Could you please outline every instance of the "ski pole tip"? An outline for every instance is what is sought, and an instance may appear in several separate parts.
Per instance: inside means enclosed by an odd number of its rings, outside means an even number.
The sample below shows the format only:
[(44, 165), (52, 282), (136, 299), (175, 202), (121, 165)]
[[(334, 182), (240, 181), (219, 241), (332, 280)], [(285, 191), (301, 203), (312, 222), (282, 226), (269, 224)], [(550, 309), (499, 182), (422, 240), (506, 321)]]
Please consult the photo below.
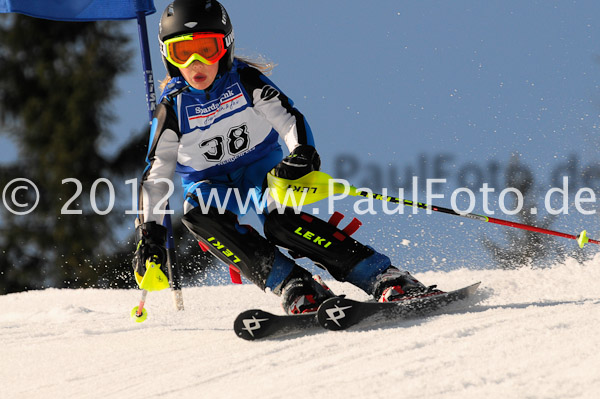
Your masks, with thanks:
[(585, 244), (589, 242), (589, 239), (588, 239), (586, 230), (583, 230), (577, 237), (577, 241), (581, 249), (582, 248), (583, 248)]
[(144, 322), (147, 318), (147, 312), (145, 308), (142, 308), (140, 313), (138, 305), (131, 310), (130, 316), (135, 322), (139, 323)]

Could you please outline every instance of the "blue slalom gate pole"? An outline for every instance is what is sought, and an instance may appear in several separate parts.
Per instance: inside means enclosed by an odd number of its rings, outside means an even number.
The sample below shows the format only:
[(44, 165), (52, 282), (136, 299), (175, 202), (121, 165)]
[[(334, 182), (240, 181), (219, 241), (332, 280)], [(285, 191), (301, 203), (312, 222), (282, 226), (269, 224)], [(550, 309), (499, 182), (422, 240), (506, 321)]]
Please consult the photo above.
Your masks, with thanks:
[[(143, 72), (146, 90), (146, 99), (150, 123), (152, 123), (153, 115), (156, 105), (156, 99), (154, 79), (151, 63), (150, 51), (147, 30), (146, 17), (144, 12), (137, 12), (137, 20)], [(180, 276), (173, 234), (173, 230), (169, 210), (169, 206), (167, 203), (163, 224), (167, 229), (167, 257), (166, 261), (171, 289), (173, 293), (174, 303), (177, 310), (183, 310), (183, 299), (181, 289)]]

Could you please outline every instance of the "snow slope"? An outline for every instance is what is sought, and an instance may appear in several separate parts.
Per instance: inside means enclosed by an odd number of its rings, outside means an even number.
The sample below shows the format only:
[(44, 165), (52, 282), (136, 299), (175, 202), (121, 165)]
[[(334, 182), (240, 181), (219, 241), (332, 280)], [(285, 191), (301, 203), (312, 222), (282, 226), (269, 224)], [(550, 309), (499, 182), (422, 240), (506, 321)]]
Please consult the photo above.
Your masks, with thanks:
[[(571, 261), (546, 269), (524, 269), (512, 271), (462, 269), (448, 272), (415, 273), (417, 277), (429, 284), (437, 283), (441, 288), (454, 289), (479, 280), (483, 281), (481, 292), (472, 300), (468, 309), (457, 309), (423, 319), (389, 323), (378, 328), (357, 328), (343, 332), (324, 332), (317, 330), (303, 336), (260, 342), (247, 342), (236, 337), (231, 329), (237, 312), (256, 306), (280, 313), (278, 298), (249, 285), (188, 288), (184, 290), (185, 312), (173, 311), (170, 292), (151, 293), (148, 298), (149, 319), (140, 325), (129, 320), (129, 311), (137, 303), (139, 292), (124, 290), (46, 290), (0, 296), (0, 397), (5, 398), (348, 398), (378, 397), (435, 398), (597, 398), (600, 391), (600, 259), (599, 255), (583, 265)], [(361, 298), (365, 296), (348, 284), (331, 282), (333, 290)]]

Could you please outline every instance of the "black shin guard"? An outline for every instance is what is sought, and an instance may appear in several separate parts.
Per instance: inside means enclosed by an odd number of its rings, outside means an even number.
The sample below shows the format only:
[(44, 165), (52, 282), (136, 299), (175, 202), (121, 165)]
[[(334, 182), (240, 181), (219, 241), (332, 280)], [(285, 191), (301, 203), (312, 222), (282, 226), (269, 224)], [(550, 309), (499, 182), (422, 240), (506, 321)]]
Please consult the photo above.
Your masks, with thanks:
[(302, 256), (308, 257), (318, 265), (324, 268), (336, 279), (343, 280), (357, 263), (373, 254), (373, 250), (350, 237), (346, 232), (329, 223), (303, 212), (296, 214), (292, 208), (288, 208), (281, 214), (274, 210), (267, 217), (265, 223), (265, 234), (268, 239), (275, 244), (288, 249)]
[(211, 207), (205, 215), (200, 208), (194, 208), (183, 216), (182, 221), (198, 241), (204, 243), (215, 256), (227, 264), (232, 265), (239, 269), (242, 275), (264, 290), (267, 278), (272, 268), (275, 257), (276, 247), (250, 226), (240, 226), (236, 215), (228, 210), (220, 214), (216, 208)]

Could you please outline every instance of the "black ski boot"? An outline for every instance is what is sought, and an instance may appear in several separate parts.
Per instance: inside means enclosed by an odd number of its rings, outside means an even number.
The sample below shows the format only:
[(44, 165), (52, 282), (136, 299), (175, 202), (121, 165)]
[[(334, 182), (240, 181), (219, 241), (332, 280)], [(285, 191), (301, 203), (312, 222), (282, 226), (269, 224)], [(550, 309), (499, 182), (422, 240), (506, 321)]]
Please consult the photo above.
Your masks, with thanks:
[(373, 295), (379, 302), (392, 302), (435, 295), (443, 293), (443, 291), (436, 289), (436, 284), (429, 287), (425, 286), (406, 271), (402, 271), (392, 266), (378, 276), (375, 283), (375, 287)]
[(335, 296), (323, 281), (320, 276), (311, 276), (307, 271), (306, 274), (289, 278), (284, 285), (282, 292), (282, 306), (287, 314), (299, 314), (312, 312), (316, 312), (321, 304), (327, 299)]

